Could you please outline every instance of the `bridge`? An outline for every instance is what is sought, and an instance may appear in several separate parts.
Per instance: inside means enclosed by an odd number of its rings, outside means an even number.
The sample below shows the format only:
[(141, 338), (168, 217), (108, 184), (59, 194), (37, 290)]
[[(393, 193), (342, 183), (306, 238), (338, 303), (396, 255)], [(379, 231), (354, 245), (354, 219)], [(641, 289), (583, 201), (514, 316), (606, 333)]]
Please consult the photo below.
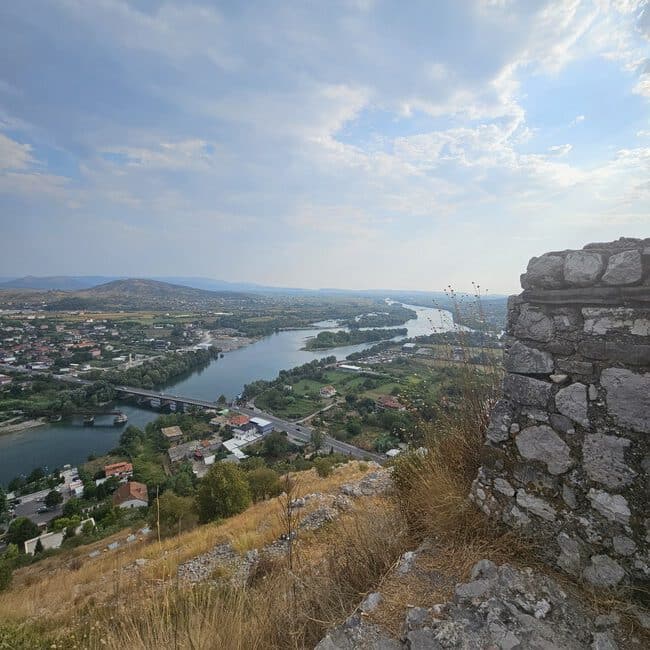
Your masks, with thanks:
[[(207, 409), (219, 409), (223, 407), (215, 402), (190, 397), (158, 392), (141, 388), (120, 385), (112, 387), (115, 391), (123, 396), (131, 395), (142, 398), (160, 400), (161, 406), (174, 403), (181, 408), (187, 405)], [(276, 428), (287, 432), (289, 438), (302, 443), (309, 443), (314, 430), (303, 421), (293, 422), (281, 419), (255, 408), (235, 407), (229, 409), (251, 417), (260, 417), (273, 423)], [(366, 451), (355, 446), (328, 436), (324, 436), (322, 447), (326, 449), (330, 448), (339, 453), (363, 460), (372, 460), (379, 463), (387, 461), (384, 455)], [(0, 363), (0, 369), (17, 370), (32, 375), (48, 376), (66, 382), (83, 385), (90, 385), (91, 381), (72, 376), (56, 374), (28, 369), (24, 367), (6, 366)]]
[[(215, 402), (168, 393), (163, 393), (140, 388), (125, 386), (113, 386), (114, 390), (123, 395), (132, 395), (148, 399), (160, 400), (161, 405), (175, 403), (177, 408), (189, 405), (201, 408), (218, 410), (223, 407)], [(293, 422), (279, 418), (255, 408), (231, 406), (230, 410), (252, 417), (258, 417), (271, 421), (276, 429), (286, 431), (289, 437), (295, 441), (303, 443), (310, 443), (313, 429), (302, 421), (298, 422)], [(355, 446), (328, 436), (324, 436), (322, 447), (326, 449), (332, 448), (336, 452), (359, 459), (372, 460), (382, 464), (387, 459), (384, 455), (366, 451)]]

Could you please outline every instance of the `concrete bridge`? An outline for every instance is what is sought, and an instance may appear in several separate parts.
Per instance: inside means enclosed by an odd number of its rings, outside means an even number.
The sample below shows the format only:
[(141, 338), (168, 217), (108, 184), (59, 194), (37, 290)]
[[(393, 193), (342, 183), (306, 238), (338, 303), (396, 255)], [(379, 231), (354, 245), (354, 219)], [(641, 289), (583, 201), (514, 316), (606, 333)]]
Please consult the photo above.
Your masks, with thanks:
[[(163, 393), (145, 389), (126, 386), (114, 386), (115, 391), (123, 395), (132, 395), (149, 399), (160, 400), (161, 405), (175, 403), (177, 407), (192, 406), (208, 409), (219, 409), (223, 407), (215, 402), (167, 393)], [(252, 409), (241, 407), (228, 407), (232, 410), (251, 417), (260, 417), (273, 423), (276, 429), (286, 431), (289, 437), (295, 441), (303, 443), (310, 443), (313, 429), (302, 422), (293, 422), (275, 417), (256, 408)], [(325, 436), (322, 445), (324, 449), (332, 449), (336, 452), (359, 459), (365, 459), (383, 463), (387, 459), (384, 455), (366, 451), (345, 442), (337, 440), (329, 436)]]

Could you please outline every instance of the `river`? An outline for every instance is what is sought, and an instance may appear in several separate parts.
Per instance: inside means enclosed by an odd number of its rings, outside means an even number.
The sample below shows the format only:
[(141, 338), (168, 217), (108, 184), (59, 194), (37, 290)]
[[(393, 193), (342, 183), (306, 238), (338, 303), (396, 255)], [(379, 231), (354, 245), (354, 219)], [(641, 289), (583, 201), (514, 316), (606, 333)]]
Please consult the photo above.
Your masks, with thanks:
[[(343, 360), (348, 355), (374, 345), (374, 342), (320, 351), (303, 351), (306, 339), (315, 335), (319, 329), (311, 329), (284, 331), (265, 337), (251, 345), (225, 354), (223, 358), (215, 359), (206, 367), (166, 387), (167, 392), (173, 388), (174, 394), (208, 400), (215, 400), (222, 394), (231, 399), (241, 392), (243, 385), (259, 379), (273, 380), (280, 371), (331, 355)], [(10, 479), (20, 474), (29, 473), (34, 467), (43, 466), (53, 469), (67, 463), (74, 464), (83, 463), (90, 454), (101, 455), (115, 447), (124, 428), (111, 426), (112, 417), (97, 418), (95, 427), (82, 427), (79, 421), (65, 421), (0, 436), (0, 484), (6, 485)], [(454, 326), (451, 314), (446, 311), (409, 305), (404, 305), (417, 312), (417, 317), (405, 323), (408, 337), (453, 330)], [(157, 412), (121, 403), (119, 407), (129, 418), (128, 424), (142, 427), (157, 417)], [(323, 329), (336, 327), (336, 322), (324, 322), (316, 324)]]

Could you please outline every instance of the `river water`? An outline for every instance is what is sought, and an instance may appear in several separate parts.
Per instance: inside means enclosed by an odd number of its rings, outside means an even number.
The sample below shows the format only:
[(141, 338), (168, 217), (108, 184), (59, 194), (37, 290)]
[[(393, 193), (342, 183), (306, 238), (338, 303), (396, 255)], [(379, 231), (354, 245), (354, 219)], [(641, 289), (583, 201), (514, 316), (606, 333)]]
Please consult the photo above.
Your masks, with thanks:
[[(305, 329), (279, 332), (264, 338), (249, 346), (225, 354), (223, 358), (215, 359), (206, 367), (164, 388), (168, 391), (173, 390), (173, 394), (214, 401), (222, 394), (231, 399), (241, 392), (243, 385), (259, 379), (273, 380), (281, 369), (287, 369), (334, 354), (339, 360), (354, 352), (362, 350), (374, 344), (370, 343), (319, 351), (302, 350), (308, 337), (314, 337), (318, 329)], [(94, 427), (82, 427), (80, 421), (68, 421), (50, 424), (16, 433), (0, 435), (0, 484), (6, 485), (10, 479), (20, 474), (29, 473), (34, 467), (43, 466), (53, 469), (67, 463), (76, 464), (84, 462), (90, 454), (101, 455), (115, 447), (124, 428), (111, 426), (112, 417), (98, 418)], [(417, 317), (405, 323), (408, 337), (453, 330), (454, 326), (451, 314), (443, 310), (405, 305), (417, 312)], [(158, 412), (120, 403), (119, 408), (129, 416), (128, 424), (142, 427), (157, 417)], [(316, 325), (322, 329), (336, 327), (336, 322), (323, 322)]]

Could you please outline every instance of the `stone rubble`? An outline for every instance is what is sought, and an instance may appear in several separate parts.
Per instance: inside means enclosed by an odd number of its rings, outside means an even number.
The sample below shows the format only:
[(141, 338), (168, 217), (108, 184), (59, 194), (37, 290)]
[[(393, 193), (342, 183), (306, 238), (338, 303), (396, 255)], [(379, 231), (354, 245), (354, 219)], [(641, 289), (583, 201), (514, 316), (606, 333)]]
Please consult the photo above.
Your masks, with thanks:
[[(191, 583), (226, 580), (237, 586), (246, 585), (254, 568), (262, 557), (281, 557), (286, 555), (288, 541), (281, 538), (260, 549), (255, 549), (243, 555), (235, 551), (229, 543), (220, 543), (210, 550), (179, 565), (177, 572), (180, 582)], [(366, 474), (357, 482), (341, 485), (340, 494), (311, 493), (295, 499), (291, 502), (292, 509), (299, 512), (312, 504), (317, 504), (316, 508), (302, 517), (299, 522), (296, 533), (318, 530), (354, 507), (353, 498), (382, 495), (392, 488), (391, 470), (371, 462), (372, 471)]]
[(480, 560), (472, 569), (470, 581), (456, 585), (451, 602), (424, 607), (408, 607), (400, 636), (392, 636), (367, 618), (369, 599), (376, 604), (368, 611), (373, 612), (382, 602), (381, 593), (373, 592), (363, 602), (367, 604), (340, 626), (329, 632), (317, 646), (315, 650), (442, 650), (446, 649), (469, 650), (524, 650), (528, 648), (574, 650), (640, 650), (645, 647), (642, 640), (630, 635), (621, 628), (619, 616), (615, 613), (598, 616), (574, 597), (566, 593), (553, 579), (528, 569), (517, 569), (507, 564), (497, 566), (489, 560)]

